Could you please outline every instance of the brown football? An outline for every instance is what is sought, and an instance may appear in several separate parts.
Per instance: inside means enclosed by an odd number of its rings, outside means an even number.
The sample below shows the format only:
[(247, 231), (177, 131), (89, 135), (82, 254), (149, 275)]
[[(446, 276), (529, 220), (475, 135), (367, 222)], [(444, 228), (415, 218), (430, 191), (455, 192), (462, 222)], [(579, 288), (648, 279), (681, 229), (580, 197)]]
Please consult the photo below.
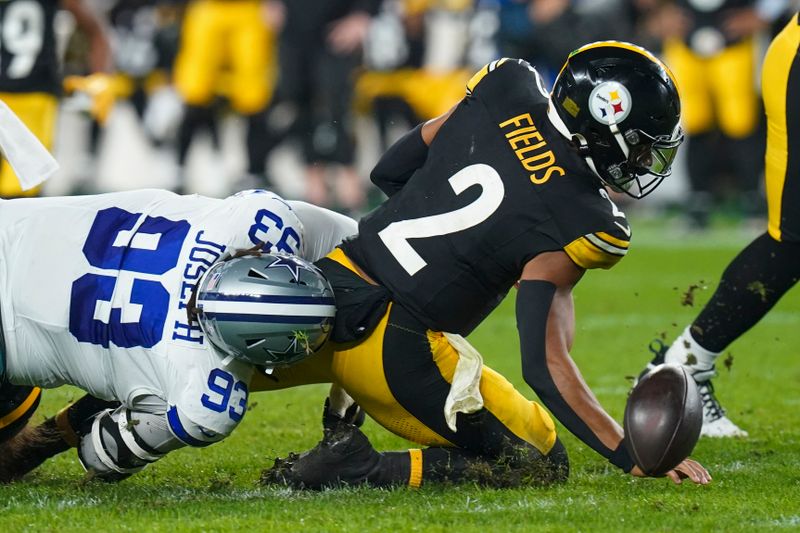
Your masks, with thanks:
[(626, 404), (624, 419), (625, 443), (632, 458), (642, 471), (649, 476), (660, 476), (672, 469), (689, 456), (698, 440), (702, 425), (702, 404), (695, 381), (682, 366), (660, 365), (644, 376), (633, 389)]

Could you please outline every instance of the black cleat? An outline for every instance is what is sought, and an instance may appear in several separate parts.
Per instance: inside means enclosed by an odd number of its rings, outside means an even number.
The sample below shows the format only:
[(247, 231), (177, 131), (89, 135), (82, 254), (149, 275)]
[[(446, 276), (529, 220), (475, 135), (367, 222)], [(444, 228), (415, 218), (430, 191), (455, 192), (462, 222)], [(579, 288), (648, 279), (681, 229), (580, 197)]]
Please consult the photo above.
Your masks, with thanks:
[(317, 490), (344, 486), (365, 484), (379, 469), (382, 455), (374, 449), (366, 436), (354, 425), (341, 422), (332, 427), (325, 429), (322, 441), (312, 449), (299, 455), (292, 453), (285, 459), (277, 458), (273, 467), (262, 472), (261, 483), (285, 485), (297, 489), (308, 489)]

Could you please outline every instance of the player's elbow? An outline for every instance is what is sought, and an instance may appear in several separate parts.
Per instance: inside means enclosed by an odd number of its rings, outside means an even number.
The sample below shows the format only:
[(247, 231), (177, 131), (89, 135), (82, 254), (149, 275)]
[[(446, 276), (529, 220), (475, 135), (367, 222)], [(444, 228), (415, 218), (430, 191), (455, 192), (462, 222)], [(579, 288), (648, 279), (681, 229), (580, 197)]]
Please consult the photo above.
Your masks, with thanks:
[(370, 179), (372, 183), (388, 196), (391, 196), (397, 192), (400, 188), (397, 184), (394, 183), (391, 177), (390, 169), (383, 167), (387, 166), (380, 161), (376, 166), (375, 166), (370, 174)]
[(204, 426), (196, 423), (190, 419), (175, 406), (171, 406), (167, 412), (167, 419), (170, 431), (174, 437), (187, 446), (196, 447), (204, 447), (213, 444), (222, 440), (230, 434), (235, 426), (228, 426), (224, 432), (211, 430)]

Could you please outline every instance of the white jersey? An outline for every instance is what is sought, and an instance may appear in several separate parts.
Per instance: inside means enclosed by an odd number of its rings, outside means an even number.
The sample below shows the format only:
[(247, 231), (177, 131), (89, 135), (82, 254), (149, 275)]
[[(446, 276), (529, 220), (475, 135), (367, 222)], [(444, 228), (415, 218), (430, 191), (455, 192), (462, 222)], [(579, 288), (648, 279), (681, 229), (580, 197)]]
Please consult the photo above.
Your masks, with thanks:
[[(196, 196), (181, 196), (157, 189), (90, 196), (0, 201), (0, 306), (6, 346), (6, 377), (11, 383), (53, 387), (71, 383), (97, 397), (117, 401), (136, 411), (138, 399), (152, 413), (153, 397), (161, 400), (174, 434), (191, 445), (195, 436), (228, 435), (245, 414), (251, 366), (222, 356), (211, 349), (197, 323), (188, 321), (186, 306), (200, 277), (215, 262), (236, 251), (264, 243), (264, 249), (298, 254), (312, 261), (324, 255), (344, 237), (356, 231), (355, 221), (305, 203), (297, 203), (301, 218), (286, 201), (267, 191), (249, 191), (222, 200)], [(310, 237), (309, 228), (320, 234)], [(304, 229), (303, 216), (310, 222)]]

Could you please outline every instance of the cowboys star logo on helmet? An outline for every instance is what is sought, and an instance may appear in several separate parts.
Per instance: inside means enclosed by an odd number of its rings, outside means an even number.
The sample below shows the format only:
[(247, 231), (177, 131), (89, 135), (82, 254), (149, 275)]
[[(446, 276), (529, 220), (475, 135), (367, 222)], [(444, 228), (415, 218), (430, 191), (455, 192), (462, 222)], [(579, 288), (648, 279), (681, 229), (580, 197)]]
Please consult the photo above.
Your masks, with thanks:
[(307, 267), (292, 257), (280, 254), (275, 254), (276, 259), (265, 268), (270, 269), (283, 267), (289, 269), (296, 283), (300, 277), (300, 269), (307, 269)]
[(611, 81), (600, 84), (591, 91), (589, 98), (589, 108), (592, 115), (597, 121), (603, 124), (619, 123), (625, 120), (630, 113), (632, 106), (632, 99), (630, 94), (626, 87), (620, 83)]
[[(288, 343), (285, 349), (281, 350), (277, 349), (263, 348), (272, 356), (272, 360), (278, 362), (285, 360), (291, 359), (295, 354), (301, 352), (298, 348), (298, 332), (295, 332), (289, 339)], [(251, 345), (250, 347), (254, 348), (264, 341), (260, 341), (259, 343)]]

